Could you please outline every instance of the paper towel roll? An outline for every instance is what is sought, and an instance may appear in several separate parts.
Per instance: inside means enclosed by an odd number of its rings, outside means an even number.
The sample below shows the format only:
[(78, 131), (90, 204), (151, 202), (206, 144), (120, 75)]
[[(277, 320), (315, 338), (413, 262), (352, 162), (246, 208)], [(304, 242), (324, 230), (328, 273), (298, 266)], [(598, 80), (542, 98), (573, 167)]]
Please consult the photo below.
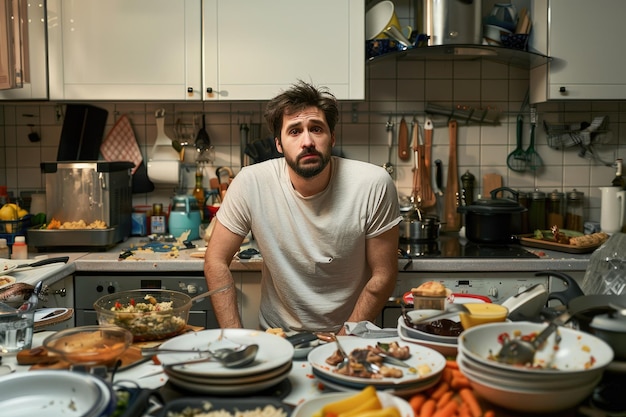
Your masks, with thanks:
[(156, 184), (178, 184), (180, 175), (180, 162), (175, 160), (150, 160), (147, 164), (147, 171), (149, 179)]

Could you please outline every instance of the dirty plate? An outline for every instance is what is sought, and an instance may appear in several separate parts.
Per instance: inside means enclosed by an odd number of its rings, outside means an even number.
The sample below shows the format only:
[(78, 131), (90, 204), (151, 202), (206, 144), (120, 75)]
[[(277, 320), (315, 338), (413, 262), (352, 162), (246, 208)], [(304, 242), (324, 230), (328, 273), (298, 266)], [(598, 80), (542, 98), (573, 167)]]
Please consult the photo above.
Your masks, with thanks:
[(4, 275), (8, 274), (18, 267), (18, 263), (16, 262), (10, 262), (2, 261), (4, 262), (0, 262), (0, 275)]
[(14, 277), (6, 275), (2, 276), (0, 276), (0, 289), (1, 289), (10, 285), (14, 284), (16, 281), (16, 279)]
[[(385, 377), (375, 380), (344, 375), (335, 372), (335, 367), (326, 363), (326, 359), (334, 354), (337, 349), (336, 342), (330, 342), (313, 349), (308, 355), (308, 359), (315, 373), (331, 381), (344, 385), (355, 387), (370, 385), (383, 389), (418, 384), (427, 379), (434, 377), (442, 372), (446, 363), (445, 357), (435, 350), (422, 346), (406, 342), (398, 338), (384, 339), (385, 344), (394, 341), (402, 347), (408, 346), (411, 354), (409, 358), (404, 361), (413, 368), (419, 369), (426, 364), (428, 371), (421, 374), (411, 372), (405, 368), (401, 368), (404, 375), (400, 378)], [(348, 354), (356, 349), (365, 349), (371, 345), (376, 345), (376, 340), (350, 337), (340, 337), (340, 343)]]

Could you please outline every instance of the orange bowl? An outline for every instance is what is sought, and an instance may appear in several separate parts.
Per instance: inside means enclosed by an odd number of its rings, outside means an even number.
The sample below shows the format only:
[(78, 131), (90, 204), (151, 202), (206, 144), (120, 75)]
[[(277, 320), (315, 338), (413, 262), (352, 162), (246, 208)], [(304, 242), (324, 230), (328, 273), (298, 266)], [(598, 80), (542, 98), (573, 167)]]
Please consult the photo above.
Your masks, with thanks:
[(70, 364), (92, 366), (113, 364), (128, 348), (132, 342), (133, 337), (130, 331), (119, 327), (111, 326), (82, 326), (63, 330), (49, 336), (44, 340), (43, 345), (50, 353), (60, 356)]

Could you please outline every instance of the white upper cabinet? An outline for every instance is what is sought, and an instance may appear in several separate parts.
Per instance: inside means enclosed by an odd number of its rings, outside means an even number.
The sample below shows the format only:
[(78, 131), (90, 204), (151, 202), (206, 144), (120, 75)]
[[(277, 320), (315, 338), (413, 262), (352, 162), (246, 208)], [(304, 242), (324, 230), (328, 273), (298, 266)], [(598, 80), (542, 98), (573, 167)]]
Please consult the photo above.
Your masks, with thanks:
[(0, 90), (0, 100), (44, 100), (48, 98), (48, 78), (46, 58), (46, 36), (45, 3), (43, 0), (39, 1), (29, 2), (24, 0), (19, 3), (22, 13), (20, 16), (22, 27), (22, 70), (23, 80), (22, 87), (6, 90)]
[(260, 100), (269, 98), (299, 79), (326, 86), (340, 99), (365, 99), (364, 4), (362, 0), (275, 0), (269, 1), (243, 0), (48, 0), (50, 100)]
[(50, 100), (201, 100), (201, 0), (48, 0)]
[(533, 32), (531, 38), (531, 48), (552, 58), (549, 64), (532, 69), (530, 73), (531, 89), (531, 102), (540, 102), (548, 100), (557, 100), (626, 99), (626, 57), (623, 53), (622, 40), (618, 33), (626, 15), (626, 0), (598, 0), (591, 2), (587, 0), (533, 0), (532, 9)]
[(214, 93), (205, 95), (205, 99), (230, 100), (267, 99), (300, 79), (314, 84), (327, 86), (340, 99), (365, 99), (365, 78), (364, 4), (363, 0), (275, 0), (269, 1), (247, 0), (204, 0), (204, 85)]

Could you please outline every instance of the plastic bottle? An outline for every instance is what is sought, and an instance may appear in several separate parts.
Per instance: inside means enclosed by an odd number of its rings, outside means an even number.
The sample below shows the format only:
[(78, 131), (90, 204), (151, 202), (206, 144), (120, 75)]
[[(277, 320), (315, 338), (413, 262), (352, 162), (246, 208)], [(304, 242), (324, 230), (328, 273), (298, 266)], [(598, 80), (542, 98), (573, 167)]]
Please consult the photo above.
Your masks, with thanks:
[(0, 238), (0, 258), (4, 259), (8, 259), (10, 258), (10, 254), (6, 239), (4, 238)]
[(24, 236), (16, 236), (13, 244), (12, 249), (11, 259), (28, 259), (28, 248)]

